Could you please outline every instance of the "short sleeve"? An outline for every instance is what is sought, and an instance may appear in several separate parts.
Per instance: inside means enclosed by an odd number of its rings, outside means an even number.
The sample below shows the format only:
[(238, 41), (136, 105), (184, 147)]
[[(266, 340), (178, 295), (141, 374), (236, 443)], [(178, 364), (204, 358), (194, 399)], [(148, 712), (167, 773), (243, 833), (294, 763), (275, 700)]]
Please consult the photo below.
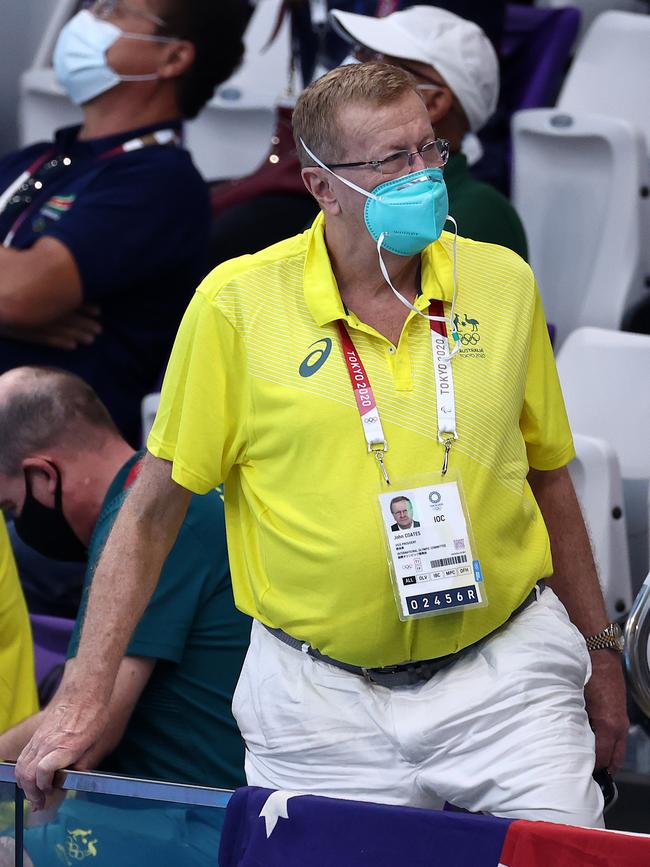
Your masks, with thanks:
[(146, 446), (152, 455), (173, 462), (172, 477), (176, 482), (194, 493), (205, 493), (225, 481), (232, 467), (245, 459), (249, 392), (244, 346), (240, 335), (215, 302), (206, 296), (199, 286), (184, 316), (175, 341), (163, 383), (160, 406)]
[(65, 245), (74, 258), (80, 273), (84, 300), (88, 302), (101, 302), (103, 298), (132, 285), (151, 280), (153, 276), (195, 264), (198, 275), (204, 273), (210, 219), (207, 189), (184, 153), (170, 148), (167, 154), (149, 153), (144, 149), (135, 154), (110, 160), (76, 190), (73, 205), (55, 221), (50, 221), (40, 237), (54, 237)]
[(562, 394), (539, 291), (535, 286), (535, 303), (530, 341), (523, 409), (520, 419), (520, 426), (526, 445), (529, 464), (532, 468), (540, 470), (552, 470), (565, 466), (575, 455), (573, 441)]

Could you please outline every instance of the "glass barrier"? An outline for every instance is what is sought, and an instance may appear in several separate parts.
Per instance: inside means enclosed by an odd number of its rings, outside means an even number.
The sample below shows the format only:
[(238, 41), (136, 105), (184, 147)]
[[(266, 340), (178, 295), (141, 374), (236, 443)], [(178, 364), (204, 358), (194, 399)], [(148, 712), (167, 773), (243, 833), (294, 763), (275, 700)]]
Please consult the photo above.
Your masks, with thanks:
[[(143, 867), (144, 862), (160, 867), (201, 867), (216, 864), (225, 811), (232, 792), (222, 790), (157, 782), (93, 773), (66, 772), (63, 788), (50, 799), (45, 810), (34, 814), (26, 810), (23, 837), (25, 867), (80, 867), (80, 862), (88, 862), (82, 867)], [(21, 827), (14, 829), (14, 800), (21, 792), (11, 783), (1, 781), (7, 777), (13, 781), (13, 766), (0, 765), (0, 789), (7, 811), (0, 840), (5, 852), (0, 848), (0, 867), (14, 867), (13, 850), (9, 837), (20, 839)], [(14, 866), (20, 867), (20, 852)]]
[(15, 787), (13, 781), (13, 768), (0, 765), (0, 867), (13, 867), (14, 863), (15, 814)]

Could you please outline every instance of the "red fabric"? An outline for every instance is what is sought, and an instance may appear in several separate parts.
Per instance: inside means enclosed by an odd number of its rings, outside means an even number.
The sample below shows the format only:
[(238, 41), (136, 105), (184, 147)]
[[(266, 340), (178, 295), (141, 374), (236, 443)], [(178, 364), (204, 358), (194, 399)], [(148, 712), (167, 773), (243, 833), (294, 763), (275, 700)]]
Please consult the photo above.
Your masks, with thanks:
[(500, 859), (500, 867), (599, 867), (643, 867), (650, 864), (650, 836), (639, 836), (572, 827), (542, 822), (514, 821), (509, 828)]
[(399, 0), (378, 0), (376, 11), (376, 17), (384, 17), (396, 11), (399, 5)]
[(142, 463), (143, 458), (142, 458), (134, 464), (131, 468), (124, 483), (123, 490), (127, 490), (133, 483), (137, 477), (140, 471)]
[(291, 125), (292, 109), (279, 106), (277, 110), (277, 121), (269, 152), (257, 170), (244, 178), (225, 181), (213, 187), (211, 191), (212, 212), (216, 215), (233, 206), (253, 199), (260, 195), (272, 193), (284, 193), (309, 195), (302, 181), (299, 162), (293, 138)]

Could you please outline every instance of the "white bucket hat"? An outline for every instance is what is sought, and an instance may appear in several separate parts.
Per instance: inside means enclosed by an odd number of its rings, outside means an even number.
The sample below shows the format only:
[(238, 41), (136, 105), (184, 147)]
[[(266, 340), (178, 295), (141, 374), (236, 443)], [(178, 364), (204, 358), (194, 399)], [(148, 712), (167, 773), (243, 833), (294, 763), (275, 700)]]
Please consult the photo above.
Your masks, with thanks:
[(499, 90), (499, 67), (496, 52), (482, 29), (477, 25), (445, 10), (430, 6), (413, 6), (380, 18), (333, 10), (329, 14), (333, 28), (347, 41), (383, 54), (408, 61), (418, 61), (431, 66), (442, 76), (459, 101), (468, 119), (471, 131), (475, 132), (483, 126), (496, 109)]

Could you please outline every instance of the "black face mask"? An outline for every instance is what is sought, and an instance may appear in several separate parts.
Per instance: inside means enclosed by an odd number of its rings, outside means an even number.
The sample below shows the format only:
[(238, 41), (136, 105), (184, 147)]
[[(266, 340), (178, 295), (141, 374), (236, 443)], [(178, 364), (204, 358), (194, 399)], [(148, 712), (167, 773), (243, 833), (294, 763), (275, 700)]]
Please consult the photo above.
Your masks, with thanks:
[(54, 508), (44, 506), (34, 497), (28, 473), (24, 470), (26, 491), (25, 501), (20, 516), (14, 519), (14, 526), (19, 537), (24, 543), (44, 556), (55, 560), (73, 562), (82, 562), (87, 560), (87, 550), (70, 526), (62, 511), (62, 486), (60, 472), (54, 464), (50, 463), (57, 475), (57, 483)]

